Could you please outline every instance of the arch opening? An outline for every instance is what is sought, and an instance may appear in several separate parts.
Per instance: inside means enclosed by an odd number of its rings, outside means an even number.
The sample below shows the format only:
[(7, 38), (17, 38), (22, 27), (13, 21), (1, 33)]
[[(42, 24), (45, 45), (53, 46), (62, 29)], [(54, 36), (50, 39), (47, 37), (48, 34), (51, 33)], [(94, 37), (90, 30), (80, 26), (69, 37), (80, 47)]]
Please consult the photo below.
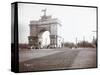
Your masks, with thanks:
[(50, 32), (48, 31), (43, 31), (38, 34), (39, 40), (38, 38), (39, 42), (39, 47), (42, 48), (48, 48), (50, 44)]

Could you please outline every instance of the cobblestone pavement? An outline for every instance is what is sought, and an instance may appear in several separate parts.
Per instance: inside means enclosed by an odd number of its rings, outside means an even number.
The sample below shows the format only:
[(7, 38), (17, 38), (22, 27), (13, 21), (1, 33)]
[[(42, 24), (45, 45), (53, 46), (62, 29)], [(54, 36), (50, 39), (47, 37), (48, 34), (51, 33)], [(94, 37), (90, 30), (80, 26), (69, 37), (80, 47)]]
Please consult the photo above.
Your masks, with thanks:
[[(34, 71), (49, 70), (53, 70), (62, 69), (66, 69), (81, 68), (95, 68), (96, 66), (96, 49), (94, 48), (83, 48), (73, 49), (63, 48), (61, 49), (42, 49), (38, 50), (26, 51), (22, 51), (18, 54), (20, 54), (19, 60), (20, 58), (19, 69), (21, 71)], [(20, 60), (23, 58), (25, 59), (23, 61)], [(25, 58), (27, 57), (27, 58), (26, 60)], [(22, 56), (27, 56), (25, 57)]]

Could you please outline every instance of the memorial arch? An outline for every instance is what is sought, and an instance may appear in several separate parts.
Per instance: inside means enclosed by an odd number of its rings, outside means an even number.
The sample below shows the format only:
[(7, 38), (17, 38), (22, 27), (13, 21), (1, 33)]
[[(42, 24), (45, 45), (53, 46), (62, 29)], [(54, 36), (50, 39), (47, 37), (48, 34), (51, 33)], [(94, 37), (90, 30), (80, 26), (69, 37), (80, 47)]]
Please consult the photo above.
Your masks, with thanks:
[(54, 48), (58, 47), (58, 37), (57, 32), (58, 34), (58, 29), (57, 29), (59, 24), (60, 24), (57, 18), (52, 18), (52, 16), (47, 16), (46, 13), (46, 9), (42, 10), (44, 13), (43, 17), (42, 15), (41, 18), (38, 20), (36, 20), (30, 21), (29, 27), (30, 25), (30, 36), (28, 37), (29, 43), (29, 45), (33, 47), (34, 48), (41, 48), (41, 42), (43, 42), (38, 39), (41, 39), (41, 36), (43, 32), (48, 31), (49, 31), (50, 35), (49, 34), (50, 40), (49, 48)]

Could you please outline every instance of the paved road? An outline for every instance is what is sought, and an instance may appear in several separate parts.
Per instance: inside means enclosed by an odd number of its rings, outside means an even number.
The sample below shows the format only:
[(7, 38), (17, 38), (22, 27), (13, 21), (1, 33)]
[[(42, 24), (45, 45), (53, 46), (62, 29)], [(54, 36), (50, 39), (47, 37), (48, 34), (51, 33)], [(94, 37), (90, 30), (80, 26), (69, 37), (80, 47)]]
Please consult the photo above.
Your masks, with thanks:
[(54, 69), (52, 70), (60, 69), (64, 69), (79, 68), (92, 68), (96, 67), (96, 49), (89, 48), (73, 49), (63, 48), (61, 49), (44, 49), (38, 50), (26, 51), (22, 51), (18, 54), (20, 55), (19, 58), (20, 59), (19, 68), (20, 71), (34, 71), (47, 70)]
[(36, 58), (38, 58), (46, 56), (57, 53), (62, 52), (62, 51), (58, 49), (54, 50), (56, 49), (32, 49), (34, 50), (29, 51), (31, 50), (21, 51), (19, 53), (19, 62), (22, 62), (30, 60)]

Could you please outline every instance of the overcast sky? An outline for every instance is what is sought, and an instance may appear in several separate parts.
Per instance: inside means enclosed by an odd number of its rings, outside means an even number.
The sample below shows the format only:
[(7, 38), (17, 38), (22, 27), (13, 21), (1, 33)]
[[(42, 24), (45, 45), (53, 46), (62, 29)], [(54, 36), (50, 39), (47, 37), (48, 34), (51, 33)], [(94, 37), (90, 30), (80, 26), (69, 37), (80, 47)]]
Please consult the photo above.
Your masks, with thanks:
[(19, 43), (28, 43), (28, 37), (30, 32), (29, 27), (30, 20), (38, 20), (41, 18), (39, 17), (43, 15), (43, 11), (42, 13), (41, 10), (47, 8), (47, 15), (52, 15), (53, 18), (58, 18), (61, 22), (62, 25), (60, 29), (62, 29), (58, 31), (60, 36), (62, 36), (63, 37), (65, 42), (73, 42), (75, 43), (76, 36), (78, 40), (79, 41), (83, 40), (83, 37), (85, 37), (85, 40), (89, 41), (90, 43), (91, 41), (96, 34), (93, 32), (91, 32), (96, 30), (96, 8), (93, 8), (79, 7), (63, 6), (49, 5), (32, 4), (29, 4), (19, 3), (18, 6), (18, 16), (19, 32)]

